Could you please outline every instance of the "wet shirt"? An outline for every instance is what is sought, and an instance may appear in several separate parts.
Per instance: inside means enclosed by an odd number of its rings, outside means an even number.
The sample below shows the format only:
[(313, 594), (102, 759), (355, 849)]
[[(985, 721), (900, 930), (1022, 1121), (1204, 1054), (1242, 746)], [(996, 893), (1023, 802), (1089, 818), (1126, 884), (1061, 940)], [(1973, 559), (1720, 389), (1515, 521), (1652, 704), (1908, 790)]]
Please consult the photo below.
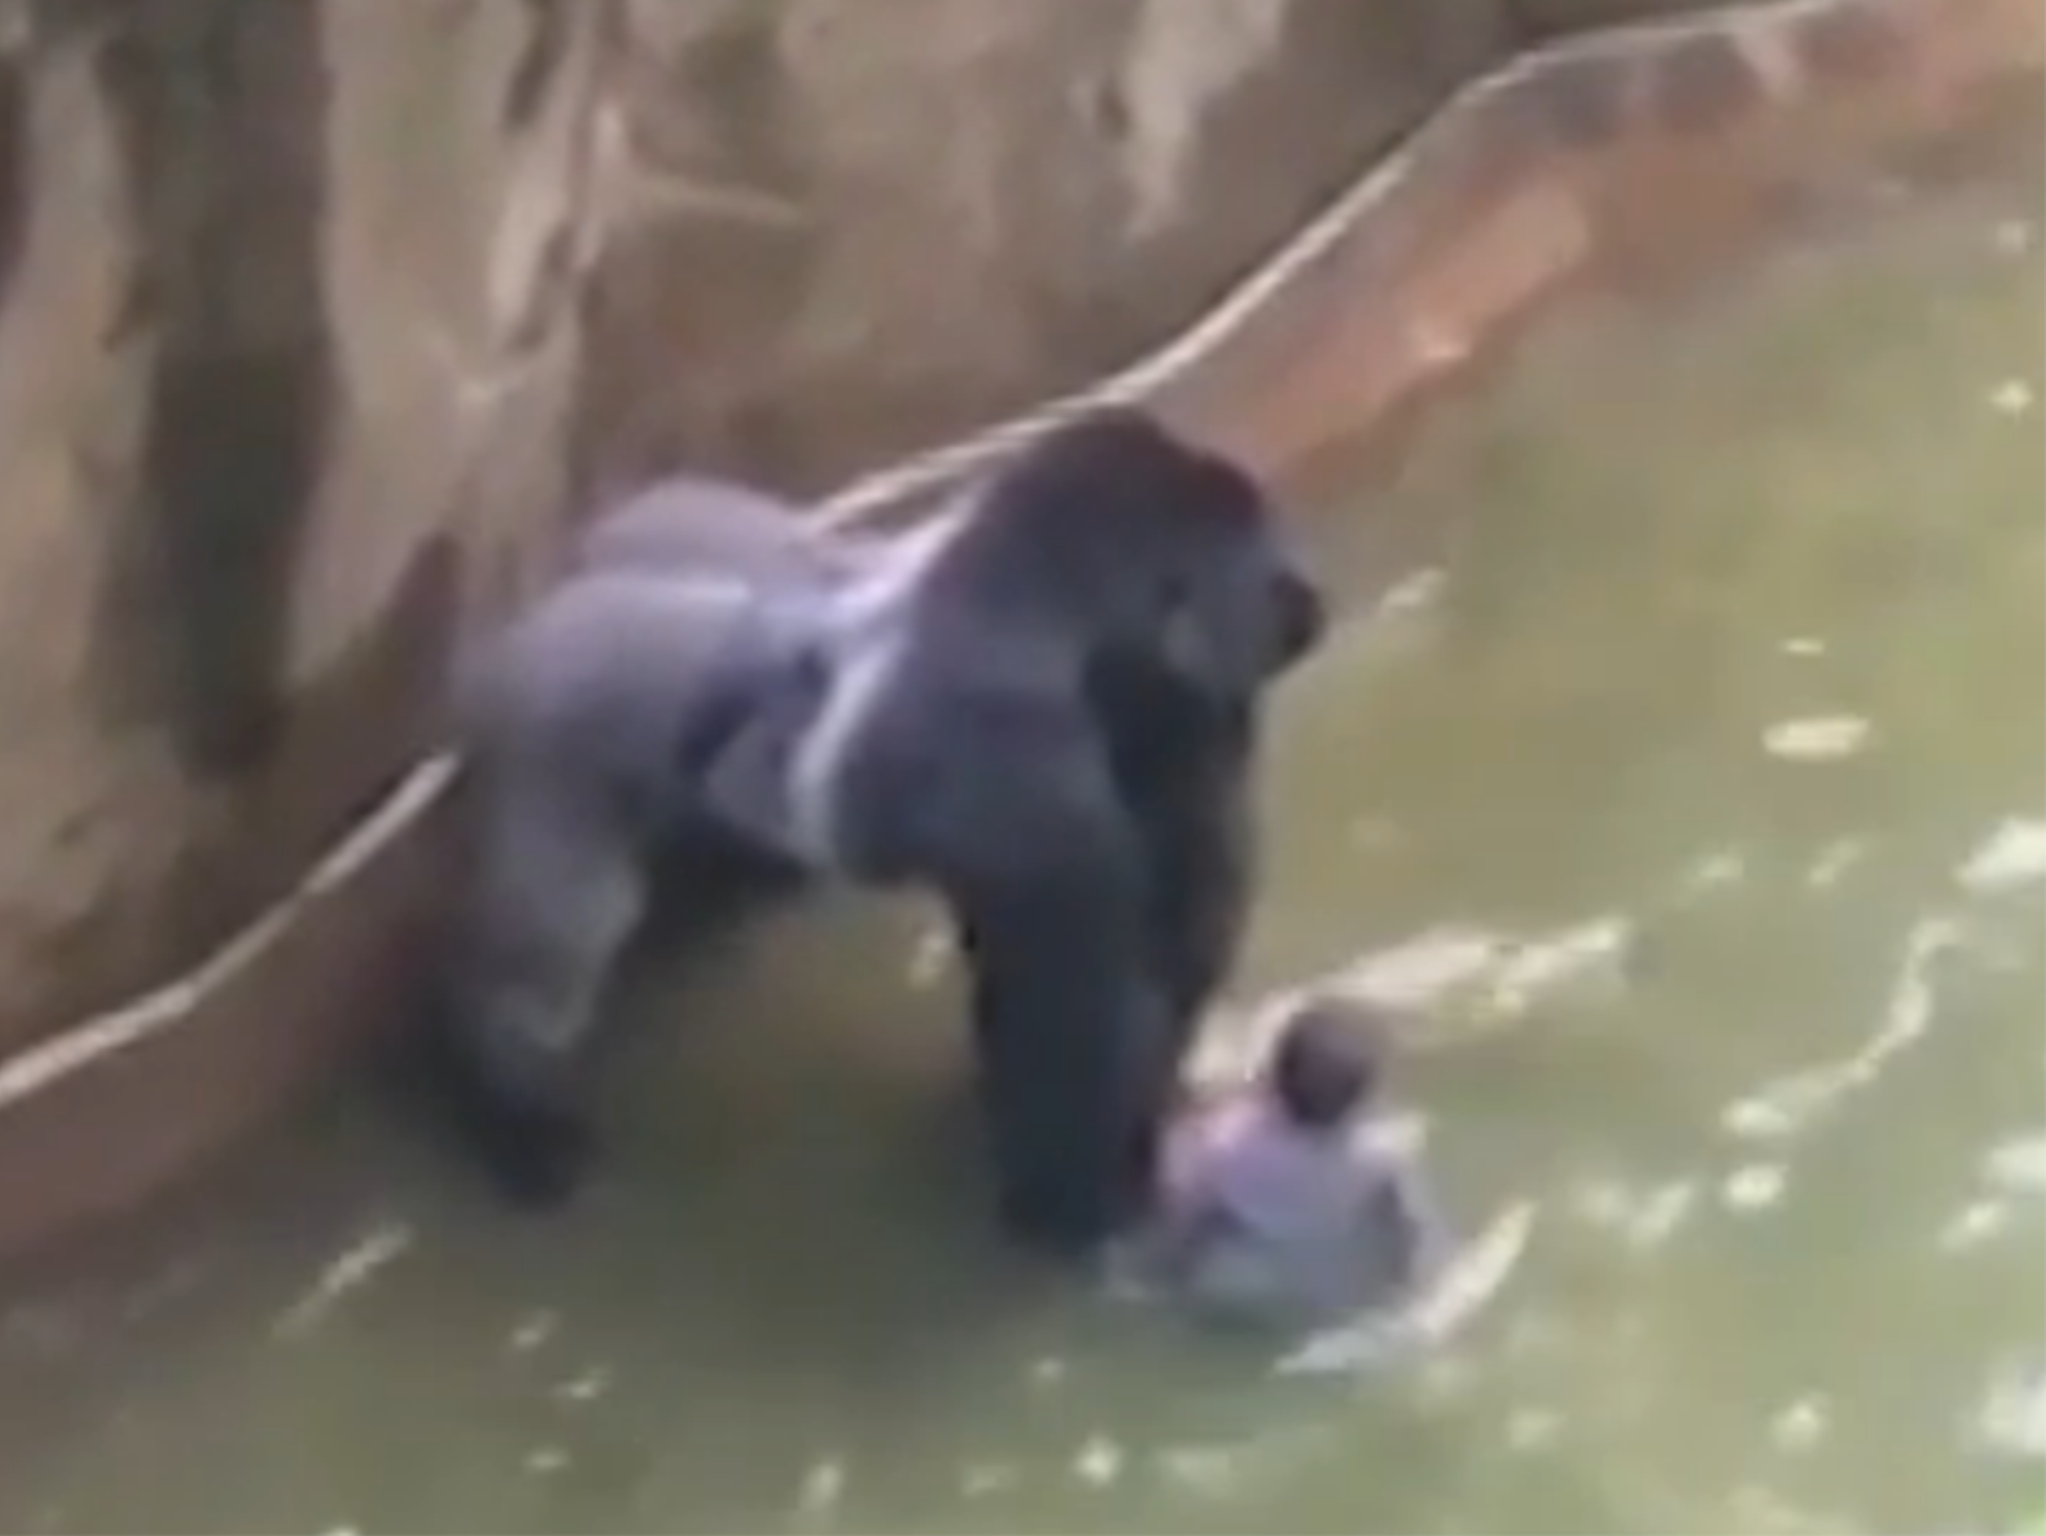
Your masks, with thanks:
[(1262, 1104), (1229, 1106), (1189, 1132), (1176, 1150), (1158, 1252), (1168, 1281), (1197, 1302), (1247, 1320), (1312, 1323), (1402, 1298), (1416, 1283), (1435, 1245), (1434, 1223), (1409, 1152), (1371, 1124), (1319, 1133), (1303, 1130)]

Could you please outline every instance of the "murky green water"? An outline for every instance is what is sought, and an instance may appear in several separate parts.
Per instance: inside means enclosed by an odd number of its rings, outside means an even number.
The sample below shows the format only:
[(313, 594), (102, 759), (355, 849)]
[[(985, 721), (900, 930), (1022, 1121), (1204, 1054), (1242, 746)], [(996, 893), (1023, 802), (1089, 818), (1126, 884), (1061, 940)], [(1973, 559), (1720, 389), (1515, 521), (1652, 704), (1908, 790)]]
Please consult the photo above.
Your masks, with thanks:
[(1997, 1527), (2046, 1503), (2046, 472), (2041, 466), (2039, 196), (2003, 185), (1886, 219), (1874, 238), (1805, 249), (1677, 312), (1616, 304), (1573, 318), (1425, 441), (1372, 516), (1439, 531), (1439, 554), (1347, 633), (1289, 703), (1275, 784), (1274, 882), (1243, 994), (1330, 976), (1412, 1001), (1416, 1045), (1402, 1085), (1468, 1218), (1528, 1201), (1535, 1217), (1525, 1261), (1490, 1309), (1432, 1360), (1365, 1380), (1279, 1380), (1014, 1267), (982, 1229), (955, 1087), (959, 1042), (900, 915), (867, 911), (776, 933), (680, 1027), (649, 1034), (620, 1085), (620, 1150), (596, 1199), (560, 1222), (519, 1224), (361, 1094), (324, 1106), (248, 1166), (0, 1301), (0, 1527), (13, 1530), (502, 1529), (1847, 1531)]

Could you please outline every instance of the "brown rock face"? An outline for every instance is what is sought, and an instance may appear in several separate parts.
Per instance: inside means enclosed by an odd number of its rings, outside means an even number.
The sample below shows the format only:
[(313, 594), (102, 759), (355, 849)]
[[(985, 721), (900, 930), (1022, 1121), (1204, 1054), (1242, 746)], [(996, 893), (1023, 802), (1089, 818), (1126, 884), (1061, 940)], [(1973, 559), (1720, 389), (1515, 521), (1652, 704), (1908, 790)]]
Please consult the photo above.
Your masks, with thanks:
[[(637, 481), (684, 460), (759, 474), (795, 489), (820, 490), (878, 459), (944, 439), (1094, 376), (1154, 343), (1219, 295), (1458, 83), (1521, 48), (1567, 32), (1713, 9), (1714, 0), (905, 0), (622, 0), (625, 66), (611, 146), (618, 194), (590, 307), (592, 358), (579, 441), (581, 483), (601, 489)], [(1706, 81), (1690, 110), (1717, 110)]]
[(810, 488), (1036, 399), (1127, 359), (1252, 266), (1382, 146), (1508, 45), (1505, 0), (1333, 3), (1329, 0), (1095, 0), (1082, 4), (1010, 4), (1003, 0), (626, 1), (631, 67), (623, 89), (618, 212), (594, 294), (586, 466), (600, 482), (627, 481), (688, 455)]
[(562, 425), (573, 384), (581, 199), (605, 4), (583, 0), (38, 0), (0, 7), (0, 545), (0, 1052), (180, 969), (271, 898), (422, 745), (445, 639), (559, 513)]
[(1510, 8), (1521, 41), (1534, 41), (1565, 33), (1711, 9), (1725, 4), (1727, 0), (1511, 0)]

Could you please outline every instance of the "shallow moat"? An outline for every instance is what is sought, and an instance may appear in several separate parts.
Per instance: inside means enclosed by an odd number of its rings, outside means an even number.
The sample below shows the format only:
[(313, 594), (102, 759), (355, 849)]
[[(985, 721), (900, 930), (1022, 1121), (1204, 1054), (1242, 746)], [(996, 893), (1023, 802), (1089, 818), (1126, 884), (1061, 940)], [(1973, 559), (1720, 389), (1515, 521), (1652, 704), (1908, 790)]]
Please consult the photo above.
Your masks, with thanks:
[(1403, 1001), (1413, 1028), (1398, 1082), (1467, 1221), (1524, 1203), (1533, 1214), (1525, 1259), (1487, 1311), (1435, 1356), (1360, 1378), (1279, 1379), (1015, 1265), (984, 1228), (960, 1095), (952, 997), (915, 912), (825, 912), (759, 936), (710, 989), (679, 998), (650, 978), (631, 1005), (650, 1016), (618, 1077), (618, 1144), (600, 1189), (561, 1220), (515, 1221), (378, 1091), (339, 1090), (243, 1162), (0, 1294), (0, 1525), (11, 1530), (1303, 1530), (2000, 1529), (2033, 1509), (2046, 1482), (2046, 1057), (2046, 531), (2038, 339), (2046, 325), (2037, 167), (2032, 168), (1807, 239), (1702, 292), (1588, 302), (1553, 321), (1470, 399), (1425, 429), (1390, 480), (1336, 496), (1316, 526), (1332, 571), (1401, 562), (1286, 702), (1271, 787), (1272, 878), (1238, 1000), (1321, 979)]

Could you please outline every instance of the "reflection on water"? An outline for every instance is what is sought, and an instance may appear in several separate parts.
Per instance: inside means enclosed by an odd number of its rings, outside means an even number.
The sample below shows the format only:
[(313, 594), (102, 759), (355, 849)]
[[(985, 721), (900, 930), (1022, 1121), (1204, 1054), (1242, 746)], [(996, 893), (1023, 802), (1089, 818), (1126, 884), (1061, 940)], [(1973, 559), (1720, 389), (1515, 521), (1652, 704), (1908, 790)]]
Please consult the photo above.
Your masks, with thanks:
[(2041, 305), (2036, 194), (1996, 188), (1897, 217), (1875, 242), (1803, 250), (1676, 314), (1615, 304), (1575, 319), (1421, 444), (1374, 514), (1443, 533), (1439, 555), (1348, 631), (1288, 704), (1275, 781), (1275, 878), (1243, 996), (1315, 981), (1397, 1001), (1414, 1021), (1405, 1085), (1454, 1200), (1473, 1219), (1525, 1202), (1534, 1214), (1525, 1262), (1497, 1303), (1435, 1355), (1362, 1378), (1292, 1380), (1201, 1352), (1164, 1325), (1018, 1269), (980, 1225), (949, 985), (914, 912), (864, 911), (778, 930), (705, 993), (646, 988), (645, 1012), (694, 1017), (631, 1043), (607, 1181), (580, 1210), (551, 1223), (513, 1220), (368, 1094), (329, 1104), (238, 1171), (0, 1303), (0, 1525), (17, 1530), (196, 1529), (1530, 1530), (1988, 1528), (2034, 1506), (2046, 1445), (2046, 1125), (2038, 1003), (2046, 984), (2046, 543), (2037, 448)]

